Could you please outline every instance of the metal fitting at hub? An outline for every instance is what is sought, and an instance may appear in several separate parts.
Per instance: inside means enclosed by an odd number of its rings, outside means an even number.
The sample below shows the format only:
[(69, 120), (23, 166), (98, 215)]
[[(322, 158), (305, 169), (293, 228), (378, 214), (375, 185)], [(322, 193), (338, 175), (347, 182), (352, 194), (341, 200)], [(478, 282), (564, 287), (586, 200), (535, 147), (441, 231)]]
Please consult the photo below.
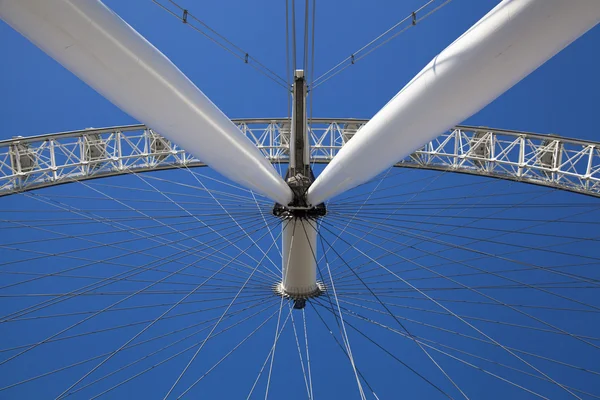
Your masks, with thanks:
[(301, 309), (305, 307), (306, 301), (311, 298), (316, 298), (323, 294), (326, 290), (325, 285), (321, 282), (316, 281), (316, 289), (312, 289), (312, 291), (307, 290), (304, 294), (294, 294), (285, 289), (283, 282), (278, 283), (273, 289), (276, 295), (286, 298), (292, 299), (294, 302), (294, 309)]

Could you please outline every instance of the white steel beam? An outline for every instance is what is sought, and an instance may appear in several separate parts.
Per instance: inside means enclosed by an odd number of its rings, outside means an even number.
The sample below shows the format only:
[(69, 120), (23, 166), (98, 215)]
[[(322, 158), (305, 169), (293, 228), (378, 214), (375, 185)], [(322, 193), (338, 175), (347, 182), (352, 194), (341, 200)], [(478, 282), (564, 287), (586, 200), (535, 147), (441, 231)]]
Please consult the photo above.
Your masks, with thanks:
[(413, 152), (446, 130), (477, 112), (598, 23), (600, 19), (600, 0), (504, 0), (436, 57), (414, 78), (349, 141), (315, 181), (308, 191), (308, 200), (310, 204), (316, 205), (368, 180)]
[(114, 104), (135, 118), (177, 143), (225, 176), (282, 204), (288, 204), (292, 198), (291, 190), (259, 151), (219, 109), (164, 55), (117, 15), (98, 0), (0, 0), (0, 17), (11, 26)]

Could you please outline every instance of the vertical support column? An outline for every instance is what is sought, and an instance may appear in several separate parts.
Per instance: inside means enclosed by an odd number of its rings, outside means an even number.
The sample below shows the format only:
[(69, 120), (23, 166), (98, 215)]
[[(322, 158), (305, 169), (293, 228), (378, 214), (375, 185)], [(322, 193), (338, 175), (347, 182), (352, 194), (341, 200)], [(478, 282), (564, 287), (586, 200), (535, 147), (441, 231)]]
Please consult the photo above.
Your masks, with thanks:
[(279, 291), (286, 295), (295, 299), (304, 299), (315, 296), (320, 293), (321, 289), (317, 283), (316, 259), (317, 237), (317, 225), (315, 221), (308, 219), (294, 218), (283, 223), (282, 232), (282, 252), (283, 256), (282, 263), (282, 272), (283, 274), (281, 286)]
[(290, 144), (290, 161), (288, 177), (291, 177), (300, 174), (306, 177), (310, 176), (309, 167), (309, 162), (310, 152), (306, 114), (306, 83), (303, 70), (296, 70), (294, 75), (293, 96), (292, 124)]
[(288, 171), (286, 179), (294, 195), (292, 202), (287, 205), (275, 205), (274, 214), (285, 219), (282, 228), (282, 280), (277, 286), (276, 290), (280, 295), (294, 299), (294, 308), (300, 309), (304, 308), (306, 299), (320, 295), (324, 290), (323, 285), (317, 282), (317, 225), (314, 219), (325, 214), (324, 204), (319, 208), (309, 208), (306, 202), (306, 193), (313, 179), (312, 172), (310, 168), (310, 150), (306, 112), (306, 84), (303, 70), (296, 70), (294, 75), (293, 96), (292, 102), (293, 106), (290, 139), (290, 158)]

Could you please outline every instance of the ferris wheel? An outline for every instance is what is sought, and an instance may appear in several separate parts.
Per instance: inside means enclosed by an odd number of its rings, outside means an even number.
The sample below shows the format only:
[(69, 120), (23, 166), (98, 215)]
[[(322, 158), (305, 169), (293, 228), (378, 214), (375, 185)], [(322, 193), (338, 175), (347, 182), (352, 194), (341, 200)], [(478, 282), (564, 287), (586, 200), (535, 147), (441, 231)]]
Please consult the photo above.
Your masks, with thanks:
[(88, 129), (0, 140), (0, 200), (8, 204), (1, 221), (0, 262), (1, 330), (0, 398), (287, 398), (600, 398), (600, 305), (594, 293), (600, 287), (597, 209), (600, 195), (600, 142), (545, 134), (459, 125), (600, 22), (600, 2), (593, 0), (503, 0), (437, 56), (371, 119), (312, 117), (313, 90), (401, 32), (422, 22), (450, 1), (430, 1), (317, 79), (308, 55), (314, 36), (316, 2), (304, 1), (304, 68), (296, 68), (296, 3), (286, 1), (286, 40), (290, 45), (287, 79), (279, 76), (172, 1), (156, 3), (189, 26), (200, 23), (208, 36), (287, 90), (289, 118), (230, 119), (163, 54), (99, 0), (0, 0), (1, 19), (141, 124)]

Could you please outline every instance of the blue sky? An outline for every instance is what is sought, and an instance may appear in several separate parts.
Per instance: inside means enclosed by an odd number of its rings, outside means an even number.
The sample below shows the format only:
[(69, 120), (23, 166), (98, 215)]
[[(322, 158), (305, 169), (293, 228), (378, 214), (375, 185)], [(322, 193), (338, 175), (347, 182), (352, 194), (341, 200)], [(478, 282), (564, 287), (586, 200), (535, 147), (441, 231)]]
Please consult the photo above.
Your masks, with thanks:
[[(0, 139), (54, 132), (136, 123), (6, 25), (0, 22), (0, 131)], [(600, 28), (596, 27), (480, 112), (467, 120), (464, 124), (553, 134), (597, 141), (600, 98), (599, 49)], [(314, 93), (314, 117), (370, 118), (437, 53), (459, 36), (498, 2), (490, 0), (454, 0), (440, 11), (316, 89)], [(281, 88), (147, 0), (104, 1), (179, 66), (204, 93), (231, 118), (282, 117), (287, 114), (286, 96)], [(423, 3), (418, 0), (348, 0), (343, 2), (323, 1), (317, 5), (315, 68), (317, 77)], [(270, 68), (285, 75), (285, 34), (284, 3), (276, 0), (199, 2), (181, 0), (181, 5)], [(408, 398), (435, 398), (440, 393), (400, 368), (395, 361), (380, 355), (359, 335), (353, 334), (356, 356), (381, 398), (397, 398), (402, 389)], [(326, 330), (315, 331), (312, 338), (316, 398), (350, 398), (357, 394), (351, 368)], [(255, 346), (240, 347), (236, 364), (213, 374), (211, 382), (193, 394), (207, 398), (236, 397), (247, 391), (273, 337), (274, 320), (270, 320), (266, 333)], [(123, 335), (104, 336), (102, 341), (75, 342), (72, 346), (52, 348), (38, 358), (23, 358), (3, 373), (10, 378), (4, 385), (26, 377), (27, 370), (42, 372), (56, 367), (56, 356), (76, 362), (78, 356), (88, 356), (113, 349), (137, 331), (132, 330)], [(289, 328), (278, 348), (272, 398), (306, 398), (297, 360), (296, 344)], [(597, 359), (578, 343), (565, 345), (548, 337), (514, 336), (510, 329), (503, 327), (490, 330), (512, 345), (526, 344), (532, 351), (570, 358), (574, 364), (599, 369)], [(488, 376), (475, 375), (471, 368), (443, 361), (474, 398), (529, 398), (525, 392), (502, 386)], [(458, 399), (458, 392), (434, 370), (414, 343), (399, 342), (392, 333), (365, 327), (371, 337), (386, 344)], [(554, 203), (573, 204), (590, 200), (559, 193), (548, 199), (541, 188), (531, 197), (544, 206), (534, 209), (514, 209), (513, 217), (548, 218), (570, 215), (571, 209), (550, 206)], [(452, 175), (437, 182), (436, 173), (419, 171), (400, 181), (404, 187), (393, 192), (401, 198), (412, 191), (419, 192), (432, 181), (431, 188), (474, 183), (487, 185), (484, 179)], [(112, 393), (113, 398), (155, 397), (154, 382), (173, 382), (183, 363), (141, 380), (144, 384)], [(0, 398), (40, 398), (65, 387), (81, 374), (75, 373), (12, 392), (0, 392)], [(34, 342), (60, 329), (63, 325), (31, 325), (0, 335), (10, 345)], [(500, 182), (481, 189), (456, 189), (446, 192), (446, 197), (486, 195), (491, 198), (530, 189)], [(205, 370), (249, 330), (242, 333), (232, 334), (205, 351), (194, 372)], [(594, 335), (599, 319), (535, 314), (579, 332)], [(64, 187), (39, 192), (50, 197), (62, 195), (96, 196), (86, 207), (100, 209), (105, 205), (87, 186)], [(40, 206), (40, 214), (53, 208), (22, 197), (2, 198), (1, 206), (13, 219), (20, 208)], [(565, 225), (533, 232), (597, 237), (597, 225)], [(593, 392), (597, 381), (541, 363), (535, 365)], [(143, 183), (133, 178), (117, 178), (111, 182), (121, 188), (104, 188), (114, 197), (129, 198), (139, 196), (122, 187), (145, 188)], [(38, 237), (37, 250), (58, 251), (39, 233), (0, 233), (2, 243)], [(28, 271), (45, 272), (46, 268), (69, 267), (72, 260), (27, 263)], [(24, 293), (40, 291), (67, 291), (72, 287), (58, 279), (46, 284), (29, 288)], [(524, 379), (523, 384), (556, 398), (573, 398), (553, 388)], [(53, 312), (81, 312), (104, 303), (86, 300)], [(506, 294), (512, 300), (565, 306), (554, 299)], [(470, 350), (508, 364), (510, 358), (473, 345)], [(150, 311), (122, 315), (116, 321), (123, 324), (130, 318), (157, 316)], [(599, 253), (593, 244), (569, 250), (595, 257)], [(521, 324), (524, 320), (504, 310), (493, 317)], [(78, 226), (63, 231), (72, 235), (92, 233), (95, 228)], [(192, 319), (157, 328), (159, 333), (191, 324)], [(561, 257), (545, 254), (535, 261), (550, 265)], [(445, 201), (438, 192), (421, 195), (424, 201)], [(0, 248), (0, 259), (15, 260), (21, 256)], [(88, 257), (106, 257), (118, 251), (88, 251)], [(465, 307), (459, 310), (485, 318), (487, 312)], [(504, 221), (495, 228), (519, 230), (518, 224)], [(531, 246), (548, 244), (551, 239), (539, 237), (528, 242)], [(403, 316), (434, 323), (412, 310)], [(598, 221), (598, 214), (590, 212), (576, 220)], [(183, 201), (195, 192), (176, 186)], [(416, 206), (407, 217), (414, 224), (420, 220)], [(90, 328), (95, 329), (112, 324), (111, 319), (102, 319)], [(9, 299), (3, 299), (1, 310), (14, 311)], [(502, 268), (501, 262), (478, 265), (482, 268)], [(160, 197), (147, 194), (140, 199), (159, 202)], [(587, 292), (577, 299), (597, 303)], [(70, 243), (58, 248), (62, 252), (78, 245)], [(417, 307), (420, 302), (408, 299), (405, 305)], [(194, 184), (193, 178), (178, 176), (185, 183)], [(530, 198), (514, 196), (515, 204)], [(434, 252), (440, 249), (430, 244), (425, 250)], [(452, 320), (445, 326), (461, 330)], [(363, 226), (356, 226), (353, 234), (361, 234)], [(309, 323), (320, 324), (314, 313)], [(384, 239), (372, 236), (371, 240), (379, 244)], [(142, 263), (142, 259), (130, 258), (131, 263)], [(335, 319), (325, 316), (334, 329)], [(458, 266), (453, 266), (455, 273), (465, 272)], [(100, 268), (89, 273), (106, 274)], [(175, 190), (164, 182), (164, 190)], [(176, 212), (165, 205), (165, 212)], [(483, 247), (482, 251), (501, 251)], [(260, 257), (256, 250), (248, 255)], [(123, 285), (120, 290), (133, 290)], [(156, 177), (172, 178), (171, 174)]]
[[(102, 98), (3, 23), (0, 28), (3, 57), (0, 85), (3, 96), (1, 130), (4, 136), (33, 134), (136, 122)], [(314, 115), (322, 117), (345, 117), (368, 118), (377, 111), (434, 56), (487, 12), (496, 1), (454, 1), (418, 27), (408, 31), (314, 91)], [(596, 121), (594, 109), (599, 101), (600, 77), (593, 72), (600, 56), (597, 51), (599, 32), (595, 29), (588, 33), (492, 104), (465, 122), (471, 124), (590, 138)], [(148, 0), (132, 0), (127, 2), (107, 1), (109, 5), (168, 56), (231, 118), (282, 116), (286, 114), (286, 102), (282, 89), (205, 38), (182, 24)], [(356, 0), (344, 2), (343, 8), (335, 2), (322, 2), (317, 10), (315, 69), (318, 76), (420, 5), (420, 1), (374, 1), (368, 3)], [(263, 1), (259, 6), (254, 3), (229, 0), (212, 4), (181, 3), (219, 32), (271, 68), (283, 75), (285, 70), (285, 31), (283, 5), (276, 1)]]

